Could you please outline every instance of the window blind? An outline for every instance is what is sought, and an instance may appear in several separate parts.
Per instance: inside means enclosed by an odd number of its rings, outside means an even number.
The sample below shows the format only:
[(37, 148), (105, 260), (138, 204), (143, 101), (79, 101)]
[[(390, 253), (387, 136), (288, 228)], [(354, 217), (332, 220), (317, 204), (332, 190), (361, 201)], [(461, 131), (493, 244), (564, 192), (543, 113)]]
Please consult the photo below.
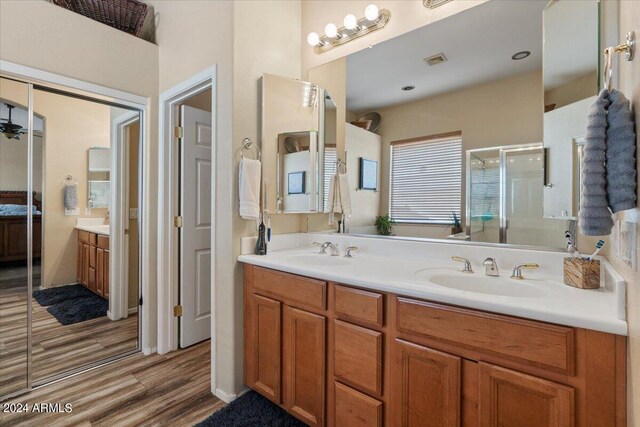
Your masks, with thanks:
[(323, 205), (323, 209), (326, 213), (327, 210), (329, 189), (331, 177), (336, 174), (336, 168), (337, 152), (335, 147), (325, 147), (324, 156), (324, 165), (323, 192), (324, 196)]
[(452, 213), (456, 213), (460, 219), (461, 203), (461, 173), (462, 141), (460, 133), (450, 137), (427, 138), (404, 143), (392, 143), (391, 151), (390, 214), (392, 219), (399, 222), (431, 223), (452, 224)]

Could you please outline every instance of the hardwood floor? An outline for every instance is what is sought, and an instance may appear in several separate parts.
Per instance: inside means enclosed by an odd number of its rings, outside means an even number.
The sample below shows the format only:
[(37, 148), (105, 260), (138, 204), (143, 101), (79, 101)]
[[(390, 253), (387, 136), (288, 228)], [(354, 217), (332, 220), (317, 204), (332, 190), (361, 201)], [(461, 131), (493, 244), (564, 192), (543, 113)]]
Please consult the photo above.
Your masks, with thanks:
[(37, 413), (15, 414), (0, 413), (0, 426), (103, 426), (107, 427), (148, 426), (192, 426), (223, 406), (225, 404), (210, 393), (210, 341), (205, 341), (192, 347), (165, 355), (144, 356), (139, 353), (108, 365), (41, 388), (9, 401), (11, 403), (59, 403), (72, 405), (72, 413)]
[[(133, 314), (124, 320), (112, 321), (105, 316), (95, 319), (70, 325), (62, 325), (42, 306), (32, 299), (33, 314), (32, 321), (32, 357), (33, 381), (37, 381), (72, 369), (135, 349), (138, 335), (137, 314)], [(24, 373), (26, 368), (26, 323), (27, 319), (26, 304), (26, 293), (24, 288), (0, 289), (0, 395), (25, 387)]]

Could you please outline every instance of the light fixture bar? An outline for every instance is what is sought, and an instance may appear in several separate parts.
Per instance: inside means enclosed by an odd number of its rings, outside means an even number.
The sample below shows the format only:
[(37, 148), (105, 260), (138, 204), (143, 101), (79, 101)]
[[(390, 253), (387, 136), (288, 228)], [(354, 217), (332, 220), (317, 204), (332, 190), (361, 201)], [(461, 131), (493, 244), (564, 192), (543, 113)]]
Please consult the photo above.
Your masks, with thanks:
[(388, 9), (380, 9), (378, 19), (374, 21), (370, 21), (365, 17), (358, 19), (356, 29), (350, 30), (343, 26), (338, 29), (338, 38), (323, 35), (319, 37), (320, 43), (314, 47), (315, 52), (319, 54), (375, 31), (385, 27), (389, 21), (391, 15)]

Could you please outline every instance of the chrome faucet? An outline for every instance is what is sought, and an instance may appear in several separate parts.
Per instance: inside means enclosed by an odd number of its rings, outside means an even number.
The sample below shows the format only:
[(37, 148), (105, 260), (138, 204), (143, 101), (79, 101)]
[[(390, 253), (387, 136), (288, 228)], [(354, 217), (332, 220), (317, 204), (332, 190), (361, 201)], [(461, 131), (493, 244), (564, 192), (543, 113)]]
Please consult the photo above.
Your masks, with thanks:
[(485, 266), (485, 273), (487, 276), (498, 277), (499, 275), (498, 267), (494, 258), (489, 257), (488, 256), (483, 263), (484, 268)]
[(452, 256), (451, 258), (453, 261), (462, 262), (464, 263), (464, 266), (461, 272), (468, 273), (473, 273), (472, 267), (470, 262), (467, 258), (456, 256)]
[(524, 278), (523, 274), (522, 273), (522, 269), (535, 269), (539, 268), (539, 265), (535, 263), (529, 263), (525, 264), (522, 264), (515, 266), (511, 276), (512, 279), (523, 280)]
[(358, 250), (358, 247), (356, 246), (350, 246), (346, 248), (344, 257), (350, 258), (352, 257), (351, 252), (354, 251)]
[(326, 253), (327, 248), (331, 249), (331, 255), (334, 256), (339, 256), (340, 254), (337, 245), (331, 242), (327, 241), (320, 245), (321, 249), (321, 253)]

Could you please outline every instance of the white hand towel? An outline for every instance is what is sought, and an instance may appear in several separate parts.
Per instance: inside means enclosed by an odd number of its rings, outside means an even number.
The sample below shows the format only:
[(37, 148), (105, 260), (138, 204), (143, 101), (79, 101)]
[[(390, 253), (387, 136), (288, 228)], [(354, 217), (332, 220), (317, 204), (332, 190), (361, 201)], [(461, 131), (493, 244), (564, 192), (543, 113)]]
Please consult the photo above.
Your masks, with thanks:
[(346, 173), (338, 175), (339, 185), (339, 189), (340, 201), (342, 210), (341, 212), (345, 217), (350, 217), (352, 213), (352, 208), (350, 194), (350, 189), (349, 184), (348, 177)]
[(258, 220), (260, 212), (260, 195), (261, 163), (257, 160), (243, 158), (240, 163), (239, 172), (239, 196), (240, 200), (239, 211), (241, 218), (249, 220)]

